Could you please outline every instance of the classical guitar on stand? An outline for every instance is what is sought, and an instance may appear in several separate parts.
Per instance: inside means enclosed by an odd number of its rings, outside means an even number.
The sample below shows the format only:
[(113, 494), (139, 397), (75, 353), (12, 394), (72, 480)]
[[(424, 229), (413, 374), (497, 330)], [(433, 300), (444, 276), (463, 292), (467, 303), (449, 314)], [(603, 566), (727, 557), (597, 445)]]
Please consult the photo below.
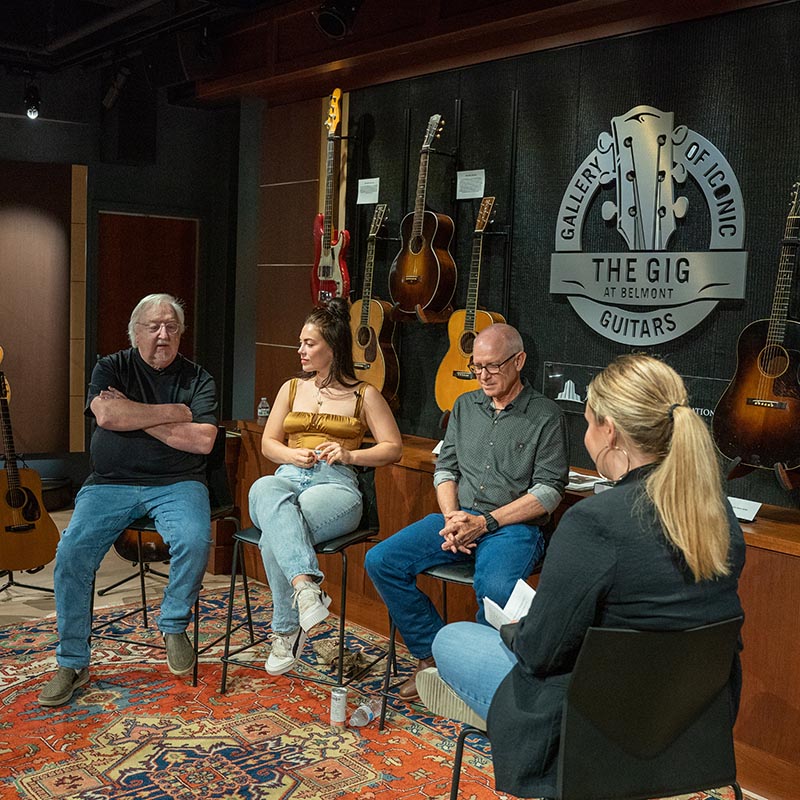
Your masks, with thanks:
[(730, 474), (733, 478), (756, 468), (773, 469), (780, 483), (787, 489), (800, 487), (800, 365), (800, 323), (787, 319), (788, 307), (800, 240), (800, 182), (794, 184), (791, 205), (781, 246), (778, 274), (770, 318), (750, 323), (740, 334), (737, 347), (737, 367), (735, 375), (716, 407), (712, 423), (713, 437), (720, 452), (740, 465)]
[(435, 383), (435, 396), (437, 404), (442, 411), (450, 411), (459, 395), (480, 387), (478, 380), (468, 369), (472, 356), (474, 341), (479, 332), (493, 324), (505, 322), (505, 318), (499, 313), (477, 309), (484, 233), (491, 217), (495, 201), (495, 197), (483, 197), (475, 225), (466, 309), (454, 311), (448, 321), (449, 348), (438, 368)]
[(429, 120), (422, 146), (414, 211), (405, 216), (401, 224), (402, 245), (390, 268), (389, 279), (390, 296), (397, 314), (415, 315), (422, 321), (443, 321), (447, 318), (456, 283), (456, 266), (449, 249), (454, 234), (454, 222), (449, 216), (425, 209), (429, 160), (432, 144), (443, 126), (441, 115), (435, 113)]
[(396, 324), (390, 317), (392, 307), (389, 303), (373, 297), (373, 285), (376, 239), (385, 217), (387, 206), (379, 203), (375, 209), (368, 237), (362, 299), (352, 305), (350, 313), (353, 342), (353, 357), (356, 375), (361, 380), (371, 383), (380, 391), (391, 406), (396, 405), (399, 380), (399, 364), (393, 341)]
[[(12, 433), (9, 406), (10, 389), (2, 371), (0, 371), (0, 419), (5, 456), (5, 469), (0, 470), (0, 570), (12, 572), (20, 570), (33, 570), (49, 563), (54, 558), (59, 540), (59, 532), (43, 505), (40, 475), (35, 470), (24, 468), (18, 468)], [(4, 588), (15, 583), (12, 579)], [(0, 348), (0, 362), (2, 359), (2, 348)]]
[(328, 131), (327, 142), (325, 204), (324, 213), (317, 215), (314, 225), (315, 259), (311, 275), (311, 285), (312, 301), (315, 306), (321, 307), (334, 297), (349, 298), (350, 286), (350, 278), (345, 258), (349, 243), (349, 234), (347, 230), (336, 231), (332, 224), (334, 185), (335, 132), (340, 119), (339, 102), (341, 98), (341, 90), (336, 88), (331, 95), (328, 115), (324, 124)]

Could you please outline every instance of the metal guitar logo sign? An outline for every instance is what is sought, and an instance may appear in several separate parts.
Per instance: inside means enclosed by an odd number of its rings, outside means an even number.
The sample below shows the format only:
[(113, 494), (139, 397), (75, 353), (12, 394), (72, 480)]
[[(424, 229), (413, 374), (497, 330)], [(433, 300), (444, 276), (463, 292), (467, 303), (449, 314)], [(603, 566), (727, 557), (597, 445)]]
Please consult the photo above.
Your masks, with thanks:
[[(673, 127), (673, 114), (643, 104), (611, 120), (611, 133), (601, 132), (596, 148), (577, 169), (562, 199), (556, 229), (555, 251), (551, 257), (550, 293), (565, 295), (582, 320), (600, 335), (620, 343), (646, 346), (670, 341), (690, 331), (712, 311), (719, 300), (744, 298), (747, 254), (742, 248), (744, 239), (744, 210), (740, 186), (727, 160), (711, 142), (684, 126)], [(622, 252), (583, 252), (581, 240), (583, 227), (598, 192), (613, 185), (616, 199), (602, 202), (602, 218), (613, 224), (629, 250)], [(710, 227), (708, 251), (674, 253), (667, 248), (680, 220), (695, 220)], [(708, 209), (692, 209), (680, 191), (689, 176), (700, 189)]]

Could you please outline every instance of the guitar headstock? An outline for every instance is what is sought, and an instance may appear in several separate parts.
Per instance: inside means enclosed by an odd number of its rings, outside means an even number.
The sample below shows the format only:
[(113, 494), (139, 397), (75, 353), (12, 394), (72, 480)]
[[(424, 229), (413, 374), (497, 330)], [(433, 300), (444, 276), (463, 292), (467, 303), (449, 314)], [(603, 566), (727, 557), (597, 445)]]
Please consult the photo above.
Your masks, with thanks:
[(329, 137), (333, 135), (339, 123), (340, 119), (339, 103), (341, 99), (341, 89), (335, 87), (330, 96), (329, 112), (323, 125), (327, 128)]
[(789, 217), (795, 217), (800, 216), (800, 179), (794, 182), (792, 187), (790, 203)]
[(368, 236), (368, 238), (375, 238), (383, 222), (387, 208), (387, 204), (378, 204), (375, 208)]
[(484, 232), (490, 220), (492, 214), (495, 201), (495, 196), (487, 196), (482, 199), (476, 221), (475, 229), (474, 233), (479, 234)]
[(435, 114), (430, 117), (423, 142), (422, 147), (422, 151), (430, 149), (433, 143), (434, 139), (440, 137), (444, 124), (444, 120), (440, 114)]

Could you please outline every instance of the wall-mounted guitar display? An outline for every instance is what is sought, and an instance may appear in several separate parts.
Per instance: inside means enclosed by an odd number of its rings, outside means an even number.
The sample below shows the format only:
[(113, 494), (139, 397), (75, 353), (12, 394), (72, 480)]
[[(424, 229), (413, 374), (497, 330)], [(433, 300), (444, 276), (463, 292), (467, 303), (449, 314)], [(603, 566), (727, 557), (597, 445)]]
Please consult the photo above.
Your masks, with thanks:
[(429, 119), (421, 150), (414, 211), (405, 216), (401, 224), (401, 249), (391, 265), (389, 276), (389, 289), (396, 316), (399, 320), (409, 319), (405, 315), (415, 315), (422, 321), (432, 320), (445, 321), (449, 315), (449, 308), (456, 286), (456, 266), (449, 249), (454, 234), (454, 222), (449, 216), (426, 209), (426, 197), (429, 159), (433, 141), (439, 136), (444, 123), (440, 114), (434, 114)]
[(740, 334), (737, 347), (737, 367), (735, 375), (716, 407), (712, 423), (712, 431), (717, 447), (723, 455), (741, 465), (731, 472), (733, 478), (757, 468), (774, 469), (779, 481), (787, 490), (800, 485), (800, 323), (786, 319), (800, 239), (800, 181), (793, 186), (791, 205), (781, 246), (778, 272), (770, 318), (751, 322)]
[(399, 382), (399, 364), (393, 341), (396, 324), (390, 317), (392, 306), (387, 302), (373, 297), (373, 285), (376, 239), (385, 218), (387, 208), (386, 204), (377, 204), (375, 209), (367, 241), (367, 253), (363, 285), (362, 299), (353, 304), (350, 312), (353, 341), (353, 357), (356, 375), (361, 380), (371, 383), (381, 392), (391, 407), (396, 407)]
[(492, 214), (495, 201), (495, 197), (484, 197), (481, 203), (475, 226), (467, 297), (465, 309), (454, 311), (448, 321), (449, 348), (437, 371), (435, 385), (435, 396), (437, 404), (442, 411), (451, 411), (455, 401), (461, 394), (479, 388), (478, 380), (469, 370), (474, 341), (479, 332), (493, 324), (506, 322), (505, 318), (499, 313), (477, 309), (484, 234)]
[(349, 243), (349, 232), (343, 228), (337, 232), (332, 223), (335, 163), (335, 132), (340, 119), (339, 103), (341, 98), (341, 90), (337, 87), (331, 94), (328, 114), (324, 124), (328, 131), (327, 138), (326, 181), (324, 213), (317, 215), (314, 225), (315, 259), (311, 275), (311, 285), (312, 301), (315, 306), (321, 307), (334, 297), (349, 298), (350, 278), (345, 258)]

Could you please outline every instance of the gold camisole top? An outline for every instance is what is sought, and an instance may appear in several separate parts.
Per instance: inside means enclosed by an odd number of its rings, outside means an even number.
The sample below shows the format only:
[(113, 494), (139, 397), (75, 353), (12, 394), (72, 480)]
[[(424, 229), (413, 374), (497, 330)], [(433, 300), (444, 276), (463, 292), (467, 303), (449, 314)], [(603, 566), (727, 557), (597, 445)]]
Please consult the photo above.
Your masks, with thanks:
[[(361, 419), (363, 400), (366, 385), (363, 381), (353, 388), (356, 398), (353, 416), (295, 411), (289, 411), (284, 420), (284, 430), (288, 438), (288, 446), (295, 448), (303, 448), (314, 449), (324, 442), (329, 441), (337, 442), (349, 451), (360, 448), (367, 427)], [(293, 406), (299, 379), (291, 379), (289, 393), (289, 405)]]

